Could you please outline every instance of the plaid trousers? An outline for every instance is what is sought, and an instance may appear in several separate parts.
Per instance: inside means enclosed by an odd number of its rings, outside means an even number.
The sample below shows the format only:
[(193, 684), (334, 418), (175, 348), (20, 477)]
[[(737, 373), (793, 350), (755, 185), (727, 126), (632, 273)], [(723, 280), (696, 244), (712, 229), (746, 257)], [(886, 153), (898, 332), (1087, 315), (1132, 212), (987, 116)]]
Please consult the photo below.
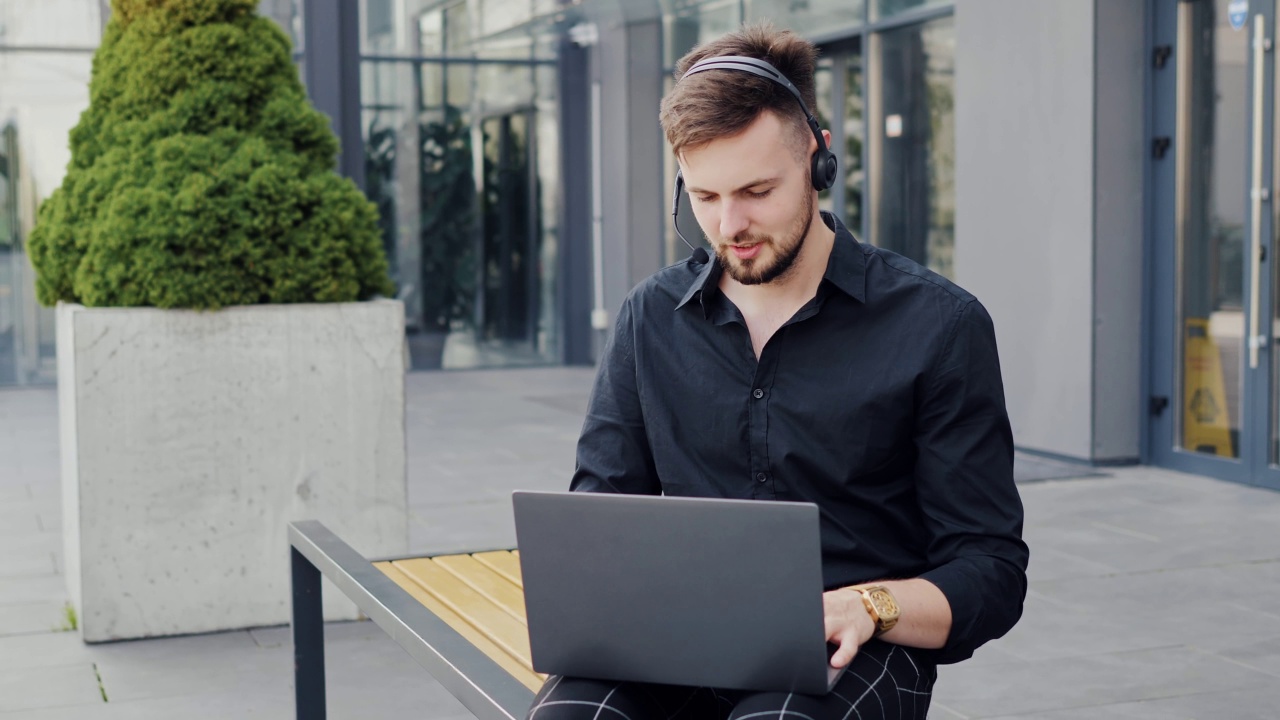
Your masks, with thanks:
[(937, 669), (916, 650), (873, 640), (862, 647), (832, 691), (822, 696), (780, 692), (753, 692), (710, 688), (598, 680), (557, 676), (549, 677), (531, 707), (526, 720), (745, 720), (775, 717), (779, 720), (926, 720)]

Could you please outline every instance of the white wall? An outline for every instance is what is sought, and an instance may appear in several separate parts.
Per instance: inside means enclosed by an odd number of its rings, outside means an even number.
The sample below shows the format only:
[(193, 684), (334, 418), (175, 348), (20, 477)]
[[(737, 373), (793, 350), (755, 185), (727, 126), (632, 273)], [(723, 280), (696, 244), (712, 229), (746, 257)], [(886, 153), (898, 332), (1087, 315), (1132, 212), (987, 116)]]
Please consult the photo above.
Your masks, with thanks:
[(985, 303), (995, 322), (1014, 437), (1017, 446), (1074, 457), (1091, 458), (1092, 412), (1094, 220), (1094, 3), (1081, 0), (960, 0), (956, 12), (957, 35), (956, 82), (957, 207), (956, 280)]

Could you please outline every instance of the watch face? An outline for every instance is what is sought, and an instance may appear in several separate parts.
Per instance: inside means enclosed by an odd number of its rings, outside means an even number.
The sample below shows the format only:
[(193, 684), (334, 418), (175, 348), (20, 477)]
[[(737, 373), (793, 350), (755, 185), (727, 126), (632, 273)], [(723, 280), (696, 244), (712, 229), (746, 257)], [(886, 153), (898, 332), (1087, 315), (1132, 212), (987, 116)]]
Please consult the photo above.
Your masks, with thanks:
[(869, 593), (872, 601), (882, 619), (887, 619), (898, 617), (900, 611), (892, 595), (887, 590), (874, 590)]

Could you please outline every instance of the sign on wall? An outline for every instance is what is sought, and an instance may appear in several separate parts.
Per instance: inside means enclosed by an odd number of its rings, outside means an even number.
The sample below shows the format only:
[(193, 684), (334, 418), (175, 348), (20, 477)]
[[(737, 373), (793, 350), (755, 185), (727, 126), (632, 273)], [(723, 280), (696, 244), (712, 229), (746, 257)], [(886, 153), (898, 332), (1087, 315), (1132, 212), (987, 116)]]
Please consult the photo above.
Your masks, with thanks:
[(1228, 18), (1231, 25), (1235, 30), (1241, 30), (1245, 25), (1247, 18), (1249, 4), (1248, 0), (1231, 0), (1227, 7)]

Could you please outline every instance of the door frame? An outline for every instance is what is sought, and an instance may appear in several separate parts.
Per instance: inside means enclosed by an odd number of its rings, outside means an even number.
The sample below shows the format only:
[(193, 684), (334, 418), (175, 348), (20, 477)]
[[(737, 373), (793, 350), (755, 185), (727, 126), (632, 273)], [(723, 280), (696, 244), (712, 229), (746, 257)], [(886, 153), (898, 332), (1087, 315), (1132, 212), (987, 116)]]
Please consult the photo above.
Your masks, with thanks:
[[(1280, 489), (1280, 470), (1268, 452), (1277, 422), (1272, 409), (1275, 345), (1260, 348), (1258, 370), (1249, 370), (1247, 339), (1243, 354), (1241, 423), (1238, 459), (1226, 459), (1177, 448), (1178, 383), (1182, 382), (1179, 361), (1177, 227), (1179, 15), (1184, 4), (1211, 0), (1147, 0), (1148, 28), (1147, 134), (1145, 211), (1146, 215), (1144, 281), (1147, 291), (1144, 295), (1143, 387), (1147, 390), (1144, 404), (1148, 408), (1141, 446), (1142, 462), (1241, 483)], [(1260, 304), (1262, 328), (1270, 323), (1275, 274), (1272, 265), (1277, 249), (1276, 231), (1275, 170), (1280, 163), (1275, 110), (1277, 91), (1277, 0), (1250, 0), (1248, 23), (1239, 32), (1255, 33), (1256, 16), (1261, 14), (1265, 38), (1261, 102), (1261, 188), (1272, 188), (1262, 201), (1258, 227), (1268, 261), (1261, 265)], [(1256, 147), (1254, 85), (1257, 68), (1250, 38), (1246, 140), (1250, 159)], [(1247, 316), (1252, 289), (1251, 280), (1253, 218), (1246, 208), (1244, 229), (1245, 255), (1243, 286)], [(1246, 198), (1250, 198), (1252, 162), (1247, 162), (1245, 177)]]

